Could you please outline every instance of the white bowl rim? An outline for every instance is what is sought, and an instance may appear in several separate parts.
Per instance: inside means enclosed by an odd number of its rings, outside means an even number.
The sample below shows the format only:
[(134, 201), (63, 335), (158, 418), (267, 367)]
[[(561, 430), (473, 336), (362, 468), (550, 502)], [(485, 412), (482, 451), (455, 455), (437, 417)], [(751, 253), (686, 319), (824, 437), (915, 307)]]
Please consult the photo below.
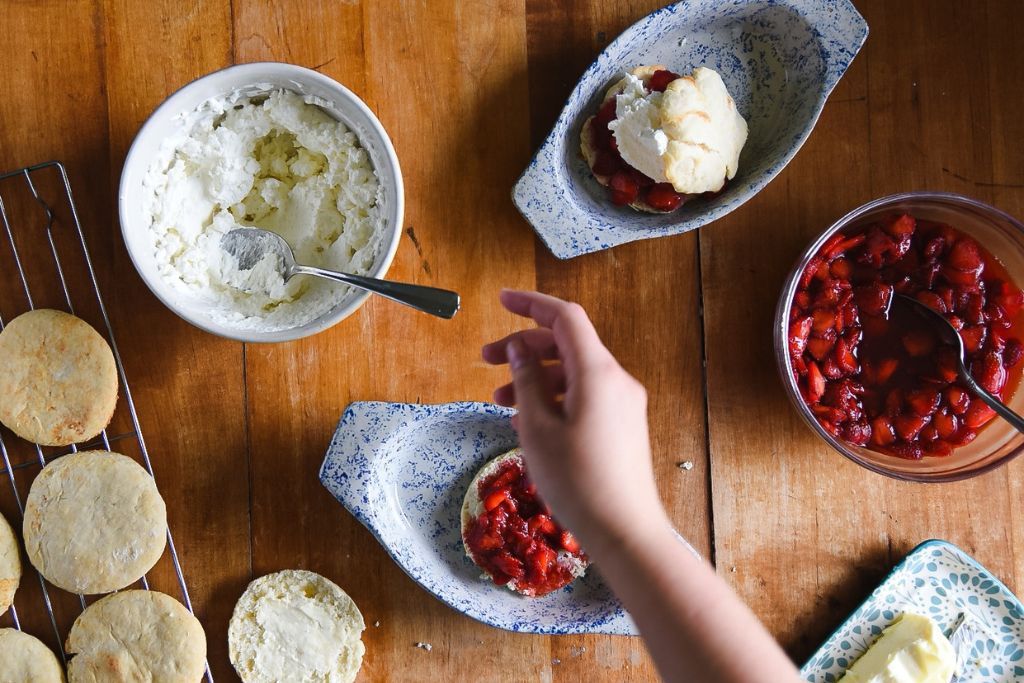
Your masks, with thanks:
[[(130, 246), (125, 225), (126, 203), (126, 170), (135, 161), (142, 136), (162, 117), (182, 113), (183, 108), (179, 103), (196, 85), (213, 77), (229, 73), (247, 75), (251, 73), (253, 85), (288, 73), (297, 74), (337, 92), (365, 116), (382, 141), (382, 150), (388, 164), (393, 169), (396, 188), (395, 225), (388, 238), (383, 259), (369, 276), (381, 279), (387, 272), (396, 254), (401, 237), (404, 220), (404, 183), (400, 166), (392, 141), (378, 118), (362, 99), (339, 82), (312, 69), (284, 62), (261, 61), (231, 65), (200, 76), (174, 91), (147, 117), (136, 134), (124, 160), (118, 186), (118, 214), (122, 238), (134, 267), (147, 287), (168, 309), (187, 322), (213, 335), (246, 343), (269, 343), (293, 341), (311, 336), (328, 329), (351, 315), (362, 306), (370, 295), (369, 291), (358, 293), (345, 304), (305, 324), (291, 328), (264, 332), (244, 329), (233, 330), (226, 326), (214, 326), (208, 320), (184, 310), (159, 291), (143, 273), (137, 256)], [(279, 73), (267, 74), (268, 70)]]

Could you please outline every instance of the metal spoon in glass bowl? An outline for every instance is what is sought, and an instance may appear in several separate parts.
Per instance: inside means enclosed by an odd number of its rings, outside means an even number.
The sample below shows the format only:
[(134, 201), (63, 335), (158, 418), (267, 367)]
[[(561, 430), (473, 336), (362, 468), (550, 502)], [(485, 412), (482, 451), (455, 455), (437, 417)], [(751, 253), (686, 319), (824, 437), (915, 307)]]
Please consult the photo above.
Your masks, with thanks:
[(936, 335), (942, 344), (952, 347), (956, 355), (958, 376), (973, 393), (1020, 432), (1024, 433), (1024, 419), (1008, 407), (998, 398), (982, 387), (970, 373), (965, 363), (965, 349), (962, 338), (954, 327), (940, 314), (912, 297), (897, 293), (892, 299), (890, 306), (890, 316), (895, 308), (902, 308), (919, 316)]
[(313, 275), (340, 282), (365, 290), (441, 318), (451, 319), (460, 308), (460, 296), (455, 292), (438, 288), (388, 281), (297, 264), (291, 247), (281, 236), (269, 231), (251, 228), (239, 228), (224, 234), (221, 240), (221, 247), (230, 255), (237, 259), (241, 271), (252, 270), (268, 253), (277, 257), (278, 267), (285, 282), (300, 274)]

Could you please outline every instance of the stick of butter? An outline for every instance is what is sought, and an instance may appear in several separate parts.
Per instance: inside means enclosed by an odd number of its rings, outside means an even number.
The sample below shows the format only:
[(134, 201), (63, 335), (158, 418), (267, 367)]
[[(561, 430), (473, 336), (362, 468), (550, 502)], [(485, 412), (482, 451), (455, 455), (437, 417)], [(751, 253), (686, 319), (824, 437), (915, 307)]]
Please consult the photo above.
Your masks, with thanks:
[(955, 671), (956, 656), (952, 645), (936, 624), (928, 617), (905, 612), (892, 624), (884, 630), (880, 638), (860, 657), (841, 679), (839, 683), (949, 683)]

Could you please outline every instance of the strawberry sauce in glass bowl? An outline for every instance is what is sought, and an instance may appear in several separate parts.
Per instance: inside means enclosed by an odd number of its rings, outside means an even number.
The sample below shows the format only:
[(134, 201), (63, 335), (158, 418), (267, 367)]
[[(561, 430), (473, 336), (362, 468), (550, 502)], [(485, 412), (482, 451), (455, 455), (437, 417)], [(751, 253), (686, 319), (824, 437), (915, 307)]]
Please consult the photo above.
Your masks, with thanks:
[(785, 388), (805, 421), (836, 450), (869, 469), (898, 478), (926, 481), (955, 480), (975, 475), (1010, 459), (1024, 447), (1024, 438), (988, 408), (957, 380), (955, 358), (913, 314), (888, 308), (895, 292), (911, 296), (943, 314), (961, 333), (967, 352), (967, 364), (976, 379), (1020, 413), (1024, 405), (1024, 392), (1016, 392), (1024, 367), (1024, 296), (1017, 284), (1024, 282), (1024, 226), (999, 210), (960, 196), (936, 193), (912, 193), (878, 199), (846, 215), (812, 243), (788, 278), (777, 308), (774, 334), (777, 360)]

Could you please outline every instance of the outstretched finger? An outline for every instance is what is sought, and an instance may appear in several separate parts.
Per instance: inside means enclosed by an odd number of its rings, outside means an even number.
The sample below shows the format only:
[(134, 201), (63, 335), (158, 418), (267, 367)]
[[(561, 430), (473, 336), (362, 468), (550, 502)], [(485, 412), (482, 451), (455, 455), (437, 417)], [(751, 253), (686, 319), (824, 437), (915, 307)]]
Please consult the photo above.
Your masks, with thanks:
[[(567, 385), (564, 367), (560, 364), (542, 365), (541, 368), (549, 400), (554, 405), (555, 398), (565, 394), (567, 390)], [(494, 391), (493, 398), (494, 402), (502, 406), (513, 407), (517, 401), (515, 384), (511, 382), (500, 387)]]
[(510, 290), (503, 290), (499, 298), (506, 309), (521, 316), (530, 317), (543, 327), (551, 329), (562, 360), (565, 364), (570, 379), (576, 375), (580, 368), (607, 360), (610, 354), (601, 341), (592, 323), (581, 306), (542, 293)]
[(494, 342), (484, 345), (482, 349), (483, 360), (491, 364), (500, 365), (508, 362), (507, 347), (510, 341), (514, 338), (521, 340), (540, 360), (554, 360), (558, 358), (558, 350), (554, 338), (553, 332), (547, 328), (533, 328), (516, 332)]
[(512, 373), (515, 397), (520, 417), (520, 424), (529, 428), (542, 425), (555, 416), (553, 400), (547, 385), (544, 369), (531, 350), (518, 339), (513, 339), (508, 346), (509, 365)]

